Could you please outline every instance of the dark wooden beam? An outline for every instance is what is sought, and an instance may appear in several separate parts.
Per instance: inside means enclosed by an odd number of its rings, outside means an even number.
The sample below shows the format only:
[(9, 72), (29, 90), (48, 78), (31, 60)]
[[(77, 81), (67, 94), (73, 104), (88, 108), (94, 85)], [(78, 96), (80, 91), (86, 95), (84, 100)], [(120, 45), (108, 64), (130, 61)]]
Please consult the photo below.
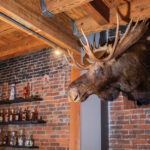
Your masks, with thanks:
[(82, 10), (83, 8), (85, 12), (86, 11), (89, 15), (90, 16), (100, 25), (103, 25), (108, 23), (109, 21), (109, 9), (102, 0), (95, 0), (93, 1), (81, 6)]

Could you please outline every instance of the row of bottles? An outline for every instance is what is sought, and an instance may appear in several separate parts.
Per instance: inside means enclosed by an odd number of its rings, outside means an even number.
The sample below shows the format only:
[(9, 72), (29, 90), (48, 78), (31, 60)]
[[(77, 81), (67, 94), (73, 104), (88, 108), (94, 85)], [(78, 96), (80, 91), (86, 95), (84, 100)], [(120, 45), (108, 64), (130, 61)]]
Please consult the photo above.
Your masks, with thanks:
[(29, 108), (24, 109), (20, 108), (19, 110), (19, 108), (15, 109), (6, 109), (0, 110), (0, 122), (7, 122), (22, 121), (37, 121), (39, 120), (37, 107), (35, 107), (33, 111), (31, 110), (29, 110)]
[(21, 131), (19, 133), (15, 131), (10, 131), (12, 132), (8, 131), (5, 131), (5, 132), (1, 130), (0, 131), (0, 145), (5, 145), (16, 146), (20, 146), (33, 147), (34, 145), (34, 141), (31, 135), (26, 137), (23, 132), (23, 130), (19, 130)]

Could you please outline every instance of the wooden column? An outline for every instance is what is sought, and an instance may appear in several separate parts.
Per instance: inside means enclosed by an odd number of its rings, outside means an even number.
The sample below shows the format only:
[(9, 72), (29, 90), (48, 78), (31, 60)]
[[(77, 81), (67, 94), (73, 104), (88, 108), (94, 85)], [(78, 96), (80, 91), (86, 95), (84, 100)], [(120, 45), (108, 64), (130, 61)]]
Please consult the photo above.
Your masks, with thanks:
[[(80, 150), (80, 103), (76, 103), (72, 102), (70, 104), (71, 109), (70, 118), (70, 143), (69, 150)], [(77, 69), (72, 67), (71, 70), (71, 82), (78, 78), (81, 74), (81, 71)], [(75, 57), (80, 63), (81, 56), (79, 55), (75, 55)]]

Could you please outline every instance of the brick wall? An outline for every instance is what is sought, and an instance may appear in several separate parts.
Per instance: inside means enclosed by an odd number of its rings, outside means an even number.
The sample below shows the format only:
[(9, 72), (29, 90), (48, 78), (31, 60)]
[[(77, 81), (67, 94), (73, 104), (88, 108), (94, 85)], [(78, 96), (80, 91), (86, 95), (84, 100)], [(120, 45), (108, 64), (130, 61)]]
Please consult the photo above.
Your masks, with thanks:
[[(32, 134), (35, 141), (35, 145), (39, 146), (41, 150), (69, 150), (69, 137), (70, 107), (66, 97), (66, 90), (70, 82), (70, 67), (66, 63), (65, 59), (62, 55), (58, 56), (55, 55), (53, 50), (49, 48), (36, 52), (27, 55), (21, 56), (15, 58), (0, 62), (0, 93), (0, 97), (5, 98), (9, 98), (10, 85), (15, 82), (16, 84), (16, 97), (22, 97), (23, 89), (29, 81), (32, 95), (39, 95), (44, 100), (40, 102), (25, 103), (15, 104), (9, 106), (5, 105), (0, 106), (0, 109), (6, 108), (18, 108), (16, 107), (22, 108), (29, 107), (29, 109), (34, 109), (35, 106), (38, 106), (39, 114), (46, 122), (46, 124), (37, 125), (18, 125), (0, 126), (4, 130), (10, 131), (23, 129), (26, 135)], [(3, 150), (5, 148), (0, 148)]]
[(124, 98), (121, 94), (118, 99), (115, 101), (109, 103), (109, 146), (110, 150), (149, 150), (150, 148), (150, 107), (148, 106), (138, 106), (132, 101), (127, 100), (125, 96)]

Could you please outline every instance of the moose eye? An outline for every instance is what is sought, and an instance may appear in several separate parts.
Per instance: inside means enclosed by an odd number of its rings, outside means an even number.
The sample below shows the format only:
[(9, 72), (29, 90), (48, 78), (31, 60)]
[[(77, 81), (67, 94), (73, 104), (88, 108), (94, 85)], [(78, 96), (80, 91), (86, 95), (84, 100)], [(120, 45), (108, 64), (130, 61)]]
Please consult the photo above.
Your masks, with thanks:
[(95, 73), (96, 75), (103, 71), (103, 69), (101, 68), (97, 68), (95, 71)]

